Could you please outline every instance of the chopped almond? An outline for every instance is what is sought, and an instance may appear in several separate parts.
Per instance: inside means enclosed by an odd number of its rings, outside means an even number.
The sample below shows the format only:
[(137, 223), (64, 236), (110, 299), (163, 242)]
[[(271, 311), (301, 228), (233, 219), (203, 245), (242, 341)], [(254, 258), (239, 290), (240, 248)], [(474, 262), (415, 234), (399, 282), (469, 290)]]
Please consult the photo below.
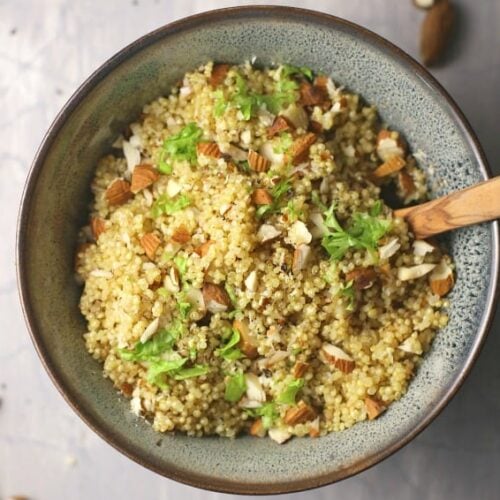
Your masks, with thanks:
[(436, 266), (436, 264), (429, 264), (426, 263), (410, 267), (402, 267), (398, 268), (398, 279), (401, 281), (406, 281), (420, 278), (432, 271)]
[(308, 369), (310, 364), (302, 362), (297, 362), (294, 367), (293, 370), (293, 374), (294, 378), (302, 378)]
[(452, 288), (454, 284), (454, 277), (452, 269), (447, 262), (443, 259), (435, 268), (430, 275), (429, 279), (432, 292), (437, 295), (441, 297), (446, 295)]
[(281, 235), (281, 232), (273, 226), (269, 224), (264, 224), (260, 226), (260, 227), (257, 233), (257, 238), (262, 244), (275, 239)]
[(213, 158), (221, 158), (221, 152), (218, 145), (213, 142), (202, 142), (197, 144), (197, 154), (202, 155)]
[(346, 281), (353, 281), (354, 285), (357, 290), (364, 290), (370, 288), (374, 284), (377, 274), (373, 267), (359, 267), (354, 269), (346, 274)]
[(250, 149), (248, 152), (248, 157), (247, 157), (249, 165), (251, 169), (257, 172), (266, 172), (269, 168), (271, 163), (264, 157), (258, 153)]
[(159, 175), (155, 168), (148, 164), (142, 164), (136, 166), (132, 174), (131, 182), (130, 191), (135, 194), (144, 189), (148, 187), (158, 180)]
[(320, 421), (318, 416), (315, 420), (310, 423), (309, 432), (309, 436), (312, 438), (319, 437), (320, 435)]
[(233, 326), (240, 334), (239, 349), (250, 359), (254, 359), (258, 357), (258, 353), (255, 340), (251, 334), (250, 334), (248, 325), (246, 321), (234, 320)]
[(307, 422), (308, 421), (314, 420), (317, 416), (316, 412), (311, 406), (307, 405), (304, 401), (300, 401), (297, 405), (287, 410), (284, 417), (284, 423), (288, 425), (295, 425)]
[(316, 121), (312, 120), (311, 120), (309, 124), (309, 128), (312, 132), (316, 134), (320, 134), (323, 132), (323, 128), (322, 124)]
[(263, 425), (262, 419), (256, 419), (252, 424), (249, 431), (250, 435), (254, 436), (255, 437), (265, 437), (266, 433), (266, 430)]
[(110, 206), (121, 205), (127, 202), (133, 195), (130, 189), (130, 183), (122, 179), (115, 179), (108, 187), (105, 193), (107, 201)]
[(273, 199), (271, 195), (266, 188), (258, 188), (253, 192), (252, 196), (252, 200), (255, 205), (268, 205), (272, 204), (273, 200)]
[(212, 87), (216, 87), (220, 85), (225, 79), (229, 70), (230, 66), (229, 64), (214, 64), (213, 66), (211, 75), (209, 79), (209, 83)]
[(121, 392), (127, 397), (131, 397), (133, 392), (133, 388), (132, 384), (125, 382), (126, 383), (122, 383), (120, 387)]
[(229, 296), (224, 288), (219, 285), (211, 283), (204, 283), (202, 291), (204, 300), (207, 310), (213, 313), (224, 312), (230, 308), (232, 304)]
[(401, 245), (399, 242), (398, 238), (394, 238), (389, 241), (389, 242), (382, 246), (378, 248), (380, 258), (383, 260), (386, 260), (393, 256), (401, 247)]
[(278, 134), (291, 129), (294, 128), (292, 124), (285, 117), (281, 116), (277, 116), (274, 121), (272, 125), (268, 129), (267, 134), (268, 138), (271, 138)]
[(365, 405), (367, 413), (369, 420), (372, 420), (378, 417), (382, 413), (386, 410), (385, 406), (382, 402), (375, 398), (370, 397), (366, 396), (365, 399)]
[(377, 153), (380, 159), (385, 162), (394, 156), (403, 158), (405, 155), (405, 145), (398, 132), (384, 129), (380, 131), (377, 137), (376, 146)]
[(401, 157), (393, 156), (381, 165), (372, 173), (375, 178), (379, 178), (387, 176), (400, 170), (406, 165), (406, 161)]
[(344, 373), (348, 373), (352, 372), (355, 366), (354, 360), (346, 353), (341, 349), (331, 344), (325, 343), (321, 349), (321, 353), (325, 361), (330, 364), (334, 366)]
[(253, 271), (251, 271), (247, 277), (244, 282), (246, 287), (249, 292), (255, 292), (257, 288), (257, 273), (254, 269)]
[(295, 140), (292, 144), (287, 152), (287, 156), (291, 159), (291, 162), (295, 165), (299, 164), (307, 160), (308, 153), (310, 148), (317, 138), (316, 134), (312, 133), (306, 133)]
[(204, 257), (208, 252), (210, 245), (212, 245), (214, 242), (212, 240), (208, 240), (202, 244), (194, 249), (194, 252), (198, 254), (200, 257)]
[(280, 428), (271, 428), (273, 429), (269, 429), (268, 433), (270, 438), (279, 444), (282, 444), (289, 440), (292, 436), (286, 429)]
[(154, 233), (146, 233), (140, 240), (141, 245), (145, 251), (146, 254), (152, 261), (154, 258), (157, 250), (161, 242), (160, 238)]
[(191, 234), (187, 227), (185, 225), (181, 225), (175, 229), (173, 234), (172, 235), (172, 240), (178, 243), (183, 244), (189, 242), (191, 238)]
[(105, 221), (102, 219), (98, 217), (92, 217), (90, 221), (90, 225), (93, 236), (96, 241), (99, 237), (105, 230)]
[(414, 181), (412, 176), (403, 170), (398, 173), (398, 183), (404, 198), (406, 198), (414, 193), (416, 188)]
[(303, 107), (294, 103), (289, 105), (286, 109), (282, 111), (280, 116), (282, 116), (288, 120), (296, 129), (301, 128), (305, 130), (307, 129), (309, 120), (309, 116)]
[(322, 88), (326, 90), (328, 86), (328, 82), (329, 78), (325, 75), (317, 75), (314, 81), (314, 85), (318, 87)]
[(305, 106), (312, 106), (321, 105), (328, 101), (328, 94), (325, 87), (316, 86), (311, 84), (307, 82), (303, 82), (300, 86), (299, 90), (300, 94), (300, 98), (299, 103)]
[(424, 240), (415, 240), (413, 244), (413, 252), (415, 256), (424, 257), (427, 253), (431, 253), (434, 252), (436, 248), (431, 244), (428, 242)]
[(304, 269), (310, 256), (311, 250), (310, 246), (305, 244), (301, 244), (295, 248), (293, 256), (292, 267), (293, 274), (297, 274)]

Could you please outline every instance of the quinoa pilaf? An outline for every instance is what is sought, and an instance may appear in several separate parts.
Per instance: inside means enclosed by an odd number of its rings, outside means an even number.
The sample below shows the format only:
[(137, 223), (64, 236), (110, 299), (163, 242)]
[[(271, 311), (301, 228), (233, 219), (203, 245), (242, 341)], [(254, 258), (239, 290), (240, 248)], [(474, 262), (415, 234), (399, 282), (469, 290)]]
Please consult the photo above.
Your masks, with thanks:
[(139, 119), (113, 145), (119, 152), (101, 159), (92, 186), (94, 196), (89, 226), (82, 228), (76, 270), (84, 285), (80, 306), (89, 326), (85, 338), (87, 350), (104, 364), (104, 373), (131, 402), (132, 411), (150, 420), (156, 432), (179, 430), (194, 436), (213, 434), (232, 437), (243, 431), (283, 443), (292, 436), (321, 436), (379, 416), (391, 403), (401, 397), (438, 329), (447, 323), (445, 296), (453, 285), (452, 261), (435, 243), (415, 240), (404, 222), (381, 200), (381, 189), (393, 191), (405, 205), (426, 198), (425, 178), (399, 133), (380, 123), (375, 107), (362, 102), (359, 96), (336, 86), (329, 77), (288, 65), (260, 71), (248, 63), (238, 66), (209, 63), (186, 76), (168, 95), (146, 105)]

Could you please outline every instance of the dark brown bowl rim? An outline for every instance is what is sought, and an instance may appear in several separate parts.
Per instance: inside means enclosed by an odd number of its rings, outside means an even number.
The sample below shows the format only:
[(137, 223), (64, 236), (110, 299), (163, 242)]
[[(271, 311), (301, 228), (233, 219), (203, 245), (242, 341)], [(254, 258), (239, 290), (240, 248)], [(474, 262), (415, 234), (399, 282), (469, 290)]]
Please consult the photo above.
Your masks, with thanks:
[(445, 407), (463, 383), (479, 354), (491, 325), (498, 291), (499, 243), (498, 222), (491, 223), (493, 257), (491, 265), (491, 279), (483, 319), (468, 356), (459, 374), (439, 401), (409, 434), (392, 445), (350, 467), (310, 478), (270, 484), (254, 483), (236, 483), (226, 479), (219, 479), (179, 469), (173, 465), (166, 470), (150, 462), (147, 454), (139, 451), (114, 431), (103, 429), (90, 412), (80, 404), (77, 397), (65, 383), (64, 378), (53, 363), (40, 335), (29, 299), (25, 261), (27, 224), (30, 210), (30, 201), (47, 154), (55, 138), (69, 116), (95, 86), (120, 64), (143, 48), (175, 33), (220, 19), (255, 17), (273, 15), (344, 29), (366, 40), (389, 55), (424, 81), (446, 101), (450, 112), (467, 139), (479, 163), (481, 174), (485, 179), (492, 176), (484, 153), (474, 132), (461, 110), (447, 92), (429, 72), (404, 51), (375, 33), (353, 23), (331, 15), (310, 10), (283, 6), (255, 5), (214, 10), (190, 16), (163, 26), (139, 38), (113, 56), (96, 70), (76, 91), (61, 110), (48, 130), (34, 158), (23, 192), (18, 219), (16, 247), (16, 259), (17, 277), (21, 305), (31, 338), (42, 363), (53, 382), (65, 400), (89, 427), (117, 450), (136, 462), (161, 475), (188, 485), (219, 492), (241, 494), (277, 494), (301, 491), (330, 484), (352, 476), (365, 470), (393, 454), (422, 432)]

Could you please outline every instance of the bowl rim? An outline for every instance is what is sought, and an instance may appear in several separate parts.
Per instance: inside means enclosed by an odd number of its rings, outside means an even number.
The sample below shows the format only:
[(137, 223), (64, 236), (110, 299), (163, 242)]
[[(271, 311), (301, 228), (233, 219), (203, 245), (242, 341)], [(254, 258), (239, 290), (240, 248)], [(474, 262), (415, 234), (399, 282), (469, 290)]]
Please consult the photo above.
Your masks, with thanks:
[(221, 19), (241, 19), (247, 17), (257, 18), (270, 15), (293, 20), (302, 20), (336, 29), (340, 29), (364, 39), (393, 58), (397, 63), (411, 70), (445, 100), (448, 110), (463, 133), (478, 162), (481, 175), (486, 179), (492, 176), (487, 160), (476, 135), (465, 116), (453, 99), (437, 80), (419, 63), (403, 50), (379, 35), (350, 21), (322, 12), (294, 7), (267, 5), (253, 5), (210, 10), (186, 17), (160, 27), (142, 36), (126, 46), (97, 68), (77, 89), (56, 116), (45, 135), (36, 153), (27, 177), (21, 199), (16, 232), (16, 270), (19, 296), (24, 317), (31, 339), (44, 368), (62, 396), (82, 420), (97, 434), (117, 450), (137, 463), (163, 476), (188, 485), (217, 492), (239, 494), (280, 494), (302, 491), (334, 483), (360, 473), (387, 458), (407, 444), (419, 434), (439, 415), (456, 393), (470, 372), (483, 346), (493, 319), (498, 293), (499, 249), (499, 227), (497, 221), (490, 223), (492, 238), (492, 260), (490, 269), (491, 279), (481, 323), (469, 352), (458, 375), (440, 399), (421, 421), (403, 438), (354, 465), (335, 471), (308, 478), (276, 483), (237, 483), (227, 479), (216, 478), (177, 468), (174, 464), (165, 469), (150, 461), (147, 454), (142, 452), (121, 438), (120, 433), (101, 427), (92, 413), (82, 406), (57, 367), (52, 361), (48, 350), (45, 346), (30, 303), (26, 265), (27, 237), (31, 200), (46, 157), (55, 139), (70, 115), (100, 81), (131, 56), (166, 37)]

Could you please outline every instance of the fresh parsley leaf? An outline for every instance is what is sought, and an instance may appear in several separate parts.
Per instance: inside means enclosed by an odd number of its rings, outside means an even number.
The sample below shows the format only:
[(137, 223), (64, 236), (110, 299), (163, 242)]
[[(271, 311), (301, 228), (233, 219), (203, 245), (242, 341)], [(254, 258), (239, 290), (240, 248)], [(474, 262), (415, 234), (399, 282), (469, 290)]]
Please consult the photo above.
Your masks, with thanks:
[(226, 384), (224, 397), (226, 401), (233, 403), (238, 402), (246, 391), (246, 382), (244, 374), (240, 372), (231, 376)]
[(240, 340), (240, 333), (236, 328), (232, 328), (231, 336), (224, 346), (218, 349), (217, 352), (220, 356), (227, 360), (233, 361), (238, 359), (243, 356), (240, 350), (236, 347)]
[(278, 142), (273, 148), (274, 153), (284, 153), (290, 148), (293, 143), (293, 139), (291, 134), (287, 132), (283, 132), (279, 137)]
[(382, 212), (383, 205), (381, 200), (377, 200), (373, 205), (370, 210), (370, 214), (372, 217), (376, 217), (380, 215)]
[(288, 217), (291, 222), (294, 222), (303, 217), (304, 217), (304, 213), (303, 210), (298, 210), (295, 205), (295, 203), (291, 200), (290, 200), (285, 208), (286, 212), (288, 213)]
[(236, 307), (237, 305), (238, 300), (234, 290), (231, 286), (226, 283), (225, 285), (225, 289), (233, 305), (233, 307)]
[(301, 75), (305, 76), (308, 80), (313, 81), (313, 71), (309, 68), (304, 66), (300, 67), (286, 64), (282, 66), (281, 75), (283, 77), (289, 77), (295, 75)]
[(167, 175), (171, 174), (173, 170), (172, 165), (167, 163), (165, 160), (166, 155), (166, 151), (162, 150), (159, 161), (158, 170), (161, 173)]
[(173, 260), (182, 278), (182, 276), (184, 276), (187, 271), (188, 265), (188, 260), (185, 256), (177, 255)]
[(197, 126), (196, 123), (189, 123), (177, 134), (174, 135), (165, 140), (163, 145), (163, 149), (168, 157), (177, 160), (186, 160), (193, 164), (195, 163), (197, 158), (196, 149), (197, 144), (201, 140), (203, 133), (202, 129)]
[(350, 280), (350, 281), (346, 283), (340, 288), (339, 293), (341, 296), (345, 297), (348, 301), (347, 310), (351, 311), (354, 310), (355, 305), (356, 301), (356, 297), (355, 290), (353, 286), (353, 280)]
[(318, 192), (319, 191), (313, 190), (311, 194), (311, 199), (314, 205), (315, 205), (319, 208), (324, 212), (328, 210), (328, 208), (322, 201)]
[(172, 214), (182, 210), (191, 204), (190, 200), (187, 196), (183, 194), (179, 194), (173, 198), (168, 197), (167, 195), (163, 195), (158, 198), (154, 203), (152, 207), (152, 214), (155, 218), (161, 215), (161, 214), (172, 215)]
[(159, 360), (151, 361), (148, 368), (147, 377), (148, 382), (155, 385), (165, 388), (166, 385), (163, 380), (163, 375), (170, 372), (174, 372), (180, 369), (188, 360), (188, 358), (181, 358), (167, 361), (165, 360)]
[(192, 304), (188, 302), (178, 301), (177, 305), (179, 309), (180, 315), (183, 320), (187, 319), (189, 313), (192, 308)]
[(214, 116), (219, 117), (223, 115), (230, 103), (226, 101), (222, 90), (219, 89), (213, 93), (214, 101)]
[(304, 386), (304, 378), (300, 378), (294, 380), (288, 384), (284, 391), (278, 396), (277, 401), (278, 403), (290, 405), (294, 405), (296, 401), (296, 397), (301, 388)]
[(177, 371), (173, 374), (174, 380), (184, 380), (190, 378), (197, 377), (205, 375), (209, 372), (209, 367), (206, 365), (196, 365), (189, 368), (184, 368)]
[(274, 423), (279, 417), (279, 413), (276, 407), (276, 403), (271, 401), (271, 402), (264, 403), (261, 407), (255, 409), (251, 409), (247, 410), (248, 414), (253, 417), (261, 417), (263, 426), (266, 430), (272, 427)]

